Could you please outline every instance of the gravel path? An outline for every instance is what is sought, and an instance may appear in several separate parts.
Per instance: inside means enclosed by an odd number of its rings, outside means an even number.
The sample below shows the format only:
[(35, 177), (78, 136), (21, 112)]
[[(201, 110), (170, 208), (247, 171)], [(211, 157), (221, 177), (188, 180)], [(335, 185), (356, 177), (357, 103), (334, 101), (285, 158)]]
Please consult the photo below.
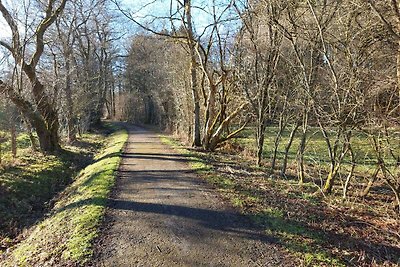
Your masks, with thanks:
[(130, 126), (128, 142), (122, 160), (116, 185), (110, 201), (101, 235), (96, 245), (94, 266), (235, 266), (291, 266), (292, 261), (272, 239), (253, 228), (251, 222), (224, 202), (218, 194), (191, 171), (186, 158), (162, 143), (156, 134), (137, 127)]

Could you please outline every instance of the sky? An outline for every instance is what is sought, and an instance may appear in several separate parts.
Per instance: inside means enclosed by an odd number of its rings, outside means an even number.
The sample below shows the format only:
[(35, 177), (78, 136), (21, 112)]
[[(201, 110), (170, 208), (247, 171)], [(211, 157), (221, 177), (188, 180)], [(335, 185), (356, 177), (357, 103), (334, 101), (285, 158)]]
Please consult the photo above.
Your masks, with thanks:
[[(170, 30), (171, 28), (169, 19), (159, 19), (159, 17), (168, 17), (170, 13), (170, 6), (171, 0), (119, 0), (121, 3), (121, 8), (125, 10), (141, 23), (160, 31), (163, 28)], [(216, 3), (216, 11), (220, 13), (230, 0), (192, 0), (192, 10), (194, 27), (197, 34), (201, 34), (207, 25), (208, 26), (212, 21), (212, 9), (213, 3)], [(138, 31), (142, 30), (132, 22), (125, 19), (120, 19), (113, 25), (117, 30), (118, 32), (124, 35), (124, 39), (127, 40)], [(31, 0), (1, 0), (9, 10), (16, 10), (23, 11), (24, 7), (24, 3), (27, 3)], [(0, 39), (11, 39), (11, 31), (1, 15), (0, 16)], [(115, 4), (111, 4), (111, 8), (114, 8), (116, 12), (119, 12)], [(177, 2), (176, 0), (172, 0), (174, 9), (176, 9)], [(0, 48), (0, 64), (1, 66), (3, 56)], [(179, 26), (181, 22), (177, 21), (175, 26)], [(223, 25), (219, 28), (223, 31)], [(2, 69), (0, 65), (0, 70)]]
[[(134, 14), (138, 17), (145, 17), (150, 15), (153, 16), (168, 16), (170, 8), (170, 0), (161, 0), (149, 5), (143, 5), (145, 1), (135, 0), (125, 0), (127, 6), (130, 6)], [(203, 26), (208, 25), (210, 20), (212, 19), (206, 12), (202, 11), (197, 8), (193, 10), (196, 26)], [(194, 1), (194, 5), (199, 6), (205, 8), (205, 10), (209, 11), (206, 4), (203, 3), (207, 1)], [(150, 0), (146, 2), (151, 2)]]
[[(121, 7), (125, 10), (129, 11), (135, 19), (137, 19), (142, 23), (161, 26), (160, 25), (169, 23), (169, 21), (164, 19), (163, 22), (159, 19), (152, 23), (149, 23), (156, 17), (168, 17), (170, 8), (170, 0), (120, 0), (122, 4)], [(212, 20), (212, 0), (192, 0), (193, 6), (193, 20), (197, 33), (201, 33), (207, 25), (209, 25)], [(12, 10), (22, 10), (24, 1), (30, 1), (28, 0), (2, 0), (3, 3)], [(11, 36), (11, 32), (8, 26), (5, 22), (2, 16), (0, 16), (0, 38), (9, 37)], [(217, 5), (226, 5), (230, 0), (214, 0)], [(128, 24), (128, 29), (138, 30), (137, 29)], [(221, 8), (217, 8), (217, 13), (223, 10)], [(176, 0), (173, 0), (173, 4), (176, 6)]]
[[(129, 10), (133, 17), (143, 23), (149, 23), (156, 17), (168, 17), (170, 13), (170, 0), (122, 0), (122, 3), (126, 10)], [(211, 0), (192, 0), (192, 14), (195, 31), (199, 34), (203, 33), (204, 28), (208, 26), (213, 21), (212, 12), (213, 1)], [(217, 14), (223, 11), (229, 0), (214, 0), (216, 4), (217, 8), (216, 7)], [(158, 19), (155, 23), (152, 23), (152, 25), (162, 25), (163, 21)], [(168, 24), (166, 27), (169, 27), (169, 19), (163, 20), (165, 24)], [(177, 1), (173, 0), (174, 6), (175, 8)], [(179, 25), (180, 21), (176, 24)]]

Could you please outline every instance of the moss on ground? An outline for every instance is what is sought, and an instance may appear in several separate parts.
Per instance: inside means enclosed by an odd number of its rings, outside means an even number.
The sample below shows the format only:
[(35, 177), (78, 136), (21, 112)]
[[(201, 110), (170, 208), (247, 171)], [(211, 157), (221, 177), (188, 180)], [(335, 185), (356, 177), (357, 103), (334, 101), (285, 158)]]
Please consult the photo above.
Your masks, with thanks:
[(125, 130), (118, 130), (107, 138), (105, 147), (102, 152), (95, 157), (95, 162), (84, 169), (80, 172), (76, 179), (67, 189), (63, 191), (51, 212), (46, 218), (31, 229), (27, 234), (25, 239), (14, 247), (1, 264), (3, 266), (42, 266), (46, 265), (55, 266), (80, 266), (85, 264), (90, 258), (93, 252), (92, 242), (98, 233), (98, 229), (105, 211), (108, 196), (115, 180), (116, 172), (120, 162), (120, 156), (128, 135)]

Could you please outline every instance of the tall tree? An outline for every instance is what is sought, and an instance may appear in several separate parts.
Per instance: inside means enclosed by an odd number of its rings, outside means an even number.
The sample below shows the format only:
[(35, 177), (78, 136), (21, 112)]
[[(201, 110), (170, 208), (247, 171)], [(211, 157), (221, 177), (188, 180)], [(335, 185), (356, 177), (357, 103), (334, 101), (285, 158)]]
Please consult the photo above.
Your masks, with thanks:
[[(43, 152), (54, 152), (60, 148), (59, 139), (59, 124), (57, 111), (45, 89), (45, 85), (41, 81), (37, 71), (38, 64), (45, 48), (45, 34), (48, 29), (62, 12), (66, 4), (67, 0), (55, 1), (57, 0), (49, 0), (44, 9), (44, 17), (41, 18), (33, 34), (35, 40), (33, 49), (29, 60), (23, 52), (29, 49), (21, 37), (19, 28), (17, 18), (11, 14), (1, 0), (0, 3), (0, 12), (10, 28), (12, 35), (11, 43), (4, 40), (0, 41), (0, 45), (4, 47), (11, 55), (17, 65), (19, 65), (29, 80), (31, 87), (30, 93), (33, 95), (33, 103), (27, 99), (19, 92), (14, 89), (12, 84), (8, 84), (0, 79), (0, 91), (8, 96), (11, 100), (29, 120), (35, 129), (39, 138), (40, 147)], [(23, 26), (28, 27), (28, 25)]]

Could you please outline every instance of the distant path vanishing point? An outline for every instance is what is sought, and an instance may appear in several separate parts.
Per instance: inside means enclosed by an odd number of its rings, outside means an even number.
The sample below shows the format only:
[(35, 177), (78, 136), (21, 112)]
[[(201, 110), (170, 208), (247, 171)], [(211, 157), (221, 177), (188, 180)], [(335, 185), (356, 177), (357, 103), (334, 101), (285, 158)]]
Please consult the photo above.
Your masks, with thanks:
[(269, 237), (253, 227), (251, 222), (224, 202), (217, 192), (199, 178), (189, 167), (187, 158), (162, 143), (156, 134), (134, 126), (128, 126), (129, 138), (123, 156), (115, 188), (110, 201), (101, 235), (96, 245), (95, 261), (92, 265), (99, 266), (259, 266), (296, 266), (289, 255)]

